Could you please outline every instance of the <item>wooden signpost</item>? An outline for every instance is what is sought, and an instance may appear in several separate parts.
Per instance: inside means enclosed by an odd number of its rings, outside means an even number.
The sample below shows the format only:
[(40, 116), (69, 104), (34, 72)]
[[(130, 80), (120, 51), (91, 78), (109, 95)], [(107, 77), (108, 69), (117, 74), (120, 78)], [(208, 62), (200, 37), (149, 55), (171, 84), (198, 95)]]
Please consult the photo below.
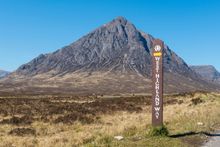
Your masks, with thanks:
[(157, 39), (153, 42), (152, 62), (152, 84), (153, 88), (152, 97), (152, 125), (155, 126), (162, 126), (163, 124), (163, 54), (164, 44), (161, 40)]

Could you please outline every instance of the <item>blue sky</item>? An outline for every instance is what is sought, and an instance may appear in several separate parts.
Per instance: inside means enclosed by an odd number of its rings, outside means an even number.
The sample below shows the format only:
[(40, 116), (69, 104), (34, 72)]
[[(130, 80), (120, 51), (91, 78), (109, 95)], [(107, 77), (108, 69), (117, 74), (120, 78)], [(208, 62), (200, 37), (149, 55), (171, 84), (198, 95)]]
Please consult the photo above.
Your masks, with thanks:
[(220, 45), (220, 1), (216, 0), (0, 0), (0, 69), (12, 71), (42, 53), (52, 52), (64, 46), (69, 44), (103, 24), (108, 22), (118, 16), (123, 16), (136, 25), (137, 28), (141, 30), (165, 41), (165, 43), (190, 65), (210, 64), (215, 66), (220, 71)]

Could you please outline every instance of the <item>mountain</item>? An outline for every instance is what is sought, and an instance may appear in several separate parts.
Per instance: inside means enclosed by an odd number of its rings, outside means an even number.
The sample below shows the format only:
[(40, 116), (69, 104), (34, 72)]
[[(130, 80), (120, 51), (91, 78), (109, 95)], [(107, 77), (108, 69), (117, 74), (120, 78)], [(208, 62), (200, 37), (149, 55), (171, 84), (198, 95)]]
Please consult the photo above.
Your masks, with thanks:
[(0, 78), (2, 78), (8, 75), (10, 73), (8, 71), (0, 70)]
[(210, 65), (201, 65), (197, 66), (190, 66), (192, 70), (193, 70), (200, 75), (205, 79), (211, 81), (220, 83), (220, 74), (216, 69), (214, 66)]
[[(151, 53), (152, 44), (155, 39), (154, 37), (139, 30), (131, 23), (123, 17), (119, 17), (100, 27), (71, 44), (64, 47), (52, 53), (46, 54), (42, 54), (28, 63), (21, 66), (14, 72), (7, 77), (0, 81), (0, 88), (2, 92), (13, 90), (19, 93), (30, 93), (43, 94), (48, 93), (63, 94), (90, 94), (94, 93), (99, 94), (141, 93), (151, 93)], [(200, 90), (218, 90), (215, 84), (208, 83), (199, 76), (176, 54), (165, 44), (164, 51), (164, 58), (165, 92), (182, 92)], [(4, 87), (8, 87), (8, 89), (2, 88)]]
[[(152, 42), (155, 39), (151, 36), (143, 33), (137, 30), (134, 25), (129, 22), (123, 17), (119, 17), (111, 22), (99, 28), (66, 47), (51, 54), (41, 55), (33, 60), (29, 63), (22, 66), (15, 72), (22, 75), (31, 76), (44, 73), (48, 73), (49, 74), (52, 70), (53, 75), (57, 75), (69, 73), (77, 71), (86, 72), (100, 71), (104, 71), (135, 72), (142, 75), (150, 75), (151, 58), (150, 54), (152, 50), (150, 50)], [(191, 70), (181, 58), (180, 58), (166, 46), (165, 49), (165, 69), (170, 70), (175, 70), (175, 72), (190, 74)]]

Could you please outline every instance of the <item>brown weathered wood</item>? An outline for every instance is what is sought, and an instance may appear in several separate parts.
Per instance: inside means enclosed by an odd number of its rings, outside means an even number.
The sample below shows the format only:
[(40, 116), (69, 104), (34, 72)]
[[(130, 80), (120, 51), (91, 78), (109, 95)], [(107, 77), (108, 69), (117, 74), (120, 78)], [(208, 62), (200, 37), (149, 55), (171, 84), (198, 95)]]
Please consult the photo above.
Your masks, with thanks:
[(153, 42), (152, 62), (152, 90), (153, 88), (152, 97), (152, 125), (155, 126), (159, 126), (163, 125), (163, 55), (164, 43), (160, 40), (158, 39)]

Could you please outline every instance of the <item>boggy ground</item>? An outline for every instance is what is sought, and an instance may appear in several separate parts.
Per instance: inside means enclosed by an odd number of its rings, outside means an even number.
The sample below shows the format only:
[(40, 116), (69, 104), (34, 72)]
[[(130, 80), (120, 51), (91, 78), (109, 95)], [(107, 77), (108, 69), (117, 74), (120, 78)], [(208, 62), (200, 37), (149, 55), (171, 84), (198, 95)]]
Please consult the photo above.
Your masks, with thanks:
[[(123, 96), (119, 97), (103, 96), (78, 97), (72, 96), (23, 96), (1, 97), (0, 100), (0, 146), (86, 146), (171, 146), (197, 146), (201, 145), (205, 137), (204, 135), (188, 136), (182, 138), (162, 137), (151, 137), (147, 135), (148, 130), (151, 122), (151, 97), (147, 96)], [(170, 95), (165, 97), (165, 103), (164, 112), (165, 124), (168, 128), (171, 135), (180, 134), (189, 131), (197, 132), (202, 131), (212, 131), (220, 126), (220, 113), (218, 109), (220, 105), (220, 95), (212, 93), (199, 92), (197, 93), (187, 93), (179, 95)], [(114, 139), (114, 135), (121, 135), (125, 138), (120, 141)]]
[(75, 98), (66, 97), (46, 98), (0, 98), (0, 115), (4, 118), (0, 122), (0, 124), (24, 125), (28, 125), (36, 121), (48, 122), (53, 123), (66, 123), (70, 124), (76, 121), (86, 124), (92, 123), (98, 119), (99, 119), (99, 115), (104, 114), (110, 114), (117, 111), (138, 112), (142, 111), (142, 106), (150, 104), (150, 98), (140, 96), (140, 97), (107, 98), (98, 98), (87, 100), (82, 100)]

